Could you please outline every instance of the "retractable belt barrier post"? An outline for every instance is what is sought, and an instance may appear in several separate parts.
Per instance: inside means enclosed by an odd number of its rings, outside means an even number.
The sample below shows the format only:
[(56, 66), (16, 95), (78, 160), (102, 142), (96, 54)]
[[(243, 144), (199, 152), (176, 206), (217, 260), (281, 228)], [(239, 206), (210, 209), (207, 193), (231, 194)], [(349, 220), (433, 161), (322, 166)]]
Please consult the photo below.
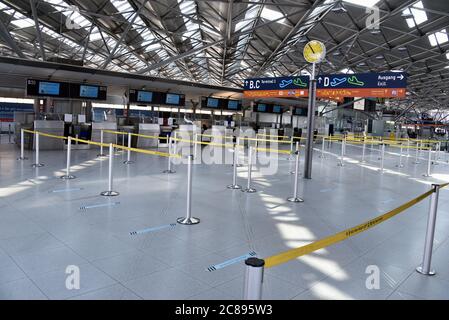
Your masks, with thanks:
[(45, 165), (41, 163), (39, 161), (39, 133), (37, 132), (35, 132), (35, 163), (31, 166), (35, 168), (42, 167)]
[(72, 139), (69, 135), (67, 142), (67, 160), (66, 171), (66, 175), (60, 177), (62, 178), (60, 179), (69, 180), (77, 178), (75, 176), (70, 174), (71, 160), (71, 149)]
[(344, 161), (345, 145), (345, 140), (342, 139), (341, 146), (341, 154), (339, 163), (336, 165), (343, 167), (344, 165)]
[(298, 203), (300, 202), (304, 202), (304, 200), (298, 197), (298, 192), (299, 176), (299, 172), (300, 152), (297, 144), (297, 149), (295, 153), (296, 155), (295, 170), (295, 174), (293, 190), (293, 196), (289, 198), (287, 198), (287, 201), (292, 202)]
[(431, 156), (432, 156), (432, 152), (431, 148), (428, 148), (428, 155), (427, 168), (427, 172), (424, 174), (422, 175), (425, 177), (431, 177), (431, 165), (432, 161)]
[(290, 154), (288, 158), (286, 159), (291, 160), (294, 158), (292, 156), (294, 152), (293, 149), (294, 142), (294, 138), (293, 133), (290, 140)]
[(171, 156), (172, 152), (172, 147), (173, 149), (172, 143), (173, 145), (173, 140), (171, 136), (169, 139), (168, 151), (169, 155), (167, 158), (168, 158), (168, 166), (167, 170), (164, 170), (163, 173), (172, 174), (177, 172), (173, 170), (172, 170), (171, 166), (172, 166)]
[(11, 144), (12, 143), (11, 138), (12, 133), (11, 128), (11, 124), (8, 124), (8, 142)]
[(416, 146), (415, 155), (415, 159), (414, 164), (418, 164), (420, 163), (419, 158), (419, 144), (417, 141)]
[(384, 171), (384, 166), (385, 150), (385, 143), (382, 143), (381, 148), (381, 165), (379, 171), (382, 172)]
[(422, 264), (416, 270), (420, 273), (426, 275), (435, 275), (435, 271), (431, 269), (431, 263), (433, 246), (435, 229), (436, 219), (438, 207), (438, 202), (440, 186), (441, 185), (435, 184), (432, 185), (433, 192), (431, 196), (429, 212), (427, 224), (427, 228), (425, 240), (425, 244)]
[(367, 162), (365, 161), (366, 145), (366, 141), (364, 138), (363, 140), (362, 153), (362, 157), (360, 162), (363, 163)]
[(135, 162), (131, 160), (131, 155), (132, 139), (132, 134), (130, 133), (128, 133), (128, 145), (127, 156), (127, 160), (123, 162), (125, 163), (123, 164), (131, 164)]
[(107, 156), (104, 153), (103, 142), (104, 144), (104, 131), (102, 130), (100, 130), (100, 153), (96, 156), (98, 157), (102, 157)]
[(323, 137), (322, 140), (322, 144), (321, 155), (319, 157), (324, 159), (325, 157), (325, 137)]
[(188, 160), (187, 184), (187, 196), (186, 213), (186, 217), (181, 217), (177, 219), (177, 223), (185, 225), (192, 225), (200, 223), (200, 219), (193, 217), (192, 217), (191, 213), (192, 191), (192, 169), (193, 155), (189, 155)]
[[(296, 143), (296, 149), (298, 152), (300, 147), (300, 143), (298, 140)], [(291, 172), (290, 170), (290, 174), (295, 174), (296, 172), (296, 170), (292, 170)], [(291, 155), (296, 154), (296, 152), (292, 152)], [(297, 159), (296, 157), (295, 159)]]
[(233, 162), (233, 180), (232, 184), (227, 186), (228, 189), (232, 189), (235, 190), (243, 188), (241, 186), (237, 184), (237, 168), (238, 150), (239, 148), (234, 145)]
[(251, 186), (252, 178), (252, 171), (253, 151), (253, 147), (250, 146), (249, 148), (248, 163), (248, 173), (247, 188), (242, 190), (243, 192), (250, 193), (255, 193), (256, 191), (256, 189)]
[(24, 142), (25, 144), (24, 139), (25, 141), (24, 137), (24, 133), (25, 135), (24, 129), (21, 129), (21, 134), (20, 145), (21, 143), (20, 150), (20, 157), (16, 160), (24, 161), (22, 160), (26, 160), (29, 159), (24, 156)]
[(395, 166), (399, 168), (405, 167), (404, 166), (402, 162), (403, 150), (403, 145), (401, 142), (400, 149), (399, 164)]
[(198, 134), (195, 133), (193, 137), (194, 150), (193, 152), (194, 158), (197, 158), (198, 146), (200, 144), (196, 143), (198, 142)]
[(114, 191), (113, 190), (113, 162), (114, 152), (114, 148), (112, 143), (110, 143), (109, 148), (109, 167), (108, 186), (108, 191), (101, 192), (101, 195), (104, 196), (118, 196), (119, 194), (118, 192)]
[[(240, 139), (238, 136), (236, 139), (237, 148), (237, 152), (236, 165), (237, 167), (241, 167), (244, 165), (240, 163), (239, 164), (240, 148)], [(244, 154), (244, 146), (245, 148), (244, 142), (242, 148)]]
[(264, 267), (265, 263), (264, 260), (252, 257), (245, 260), (246, 269), (245, 270), (245, 279), (243, 297), (244, 295), (244, 300), (260, 300), (262, 297), (262, 292), (264, 271)]

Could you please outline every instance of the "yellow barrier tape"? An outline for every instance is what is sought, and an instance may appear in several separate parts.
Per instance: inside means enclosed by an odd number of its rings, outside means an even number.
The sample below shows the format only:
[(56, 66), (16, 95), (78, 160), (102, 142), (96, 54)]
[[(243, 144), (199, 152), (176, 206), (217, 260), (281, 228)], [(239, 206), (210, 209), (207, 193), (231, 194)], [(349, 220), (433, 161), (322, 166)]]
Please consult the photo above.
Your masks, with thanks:
[(136, 148), (131, 148), (119, 145), (113, 144), (114, 147), (118, 149), (127, 150), (138, 153), (161, 156), (164, 157), (181, 158), (183, 157), (177, 154), (172, 154), (155, 151), (149, 150), (140, 149)]
[(272, 256), (265, 259), (265, 267), (270, 268), (280, 264), (282, 264), (299, 257), (329, 246), (342, 241), (348, 238), (370, 229), (379, 224), (393, 217), (420, 202), (432, 194), (435, 191), (431, 190), (427, 192), (387, 213), (351, 228), (345, 230), (336, 234), (322, 239), (307, 245), (301, 247), (286, 251), (277, 255)]
[(108, 130), (102, 130), (103, 132), (119, 135), (126, 135), (129, 133), (125, 132), (116, 131)]
[(263, 151), (273, 153), (287, 154), (289, 155), (292, 153), (288, 150), (271, 149), (265, 148), (255, 148), (255, 150), (259, 151)]
[(290, 139), (290, 137), (288, 136), (273, 135), (267, 134), (257, 133), (256, 136), (265, 136), (277, 138), (281, 138)]
[(235, 137), (231, 136), (219, 136), (215, 135), (203, 134), (196, 134), (199, 136), (207, 137), (218, 138), (232, 139)]
[(141, 134), (131, 133), (132, 136), (143, 137), (143, 138), (154, 139), (158, 139), (167, 140), (170, 138), (166, 136), (153, 136)]
[(265, 139), (249, 138), (240, 138), (240, 140), (253, 141), (271, 142), (278, 143), (290, 144), (291, 143), (290, 139), (289, 141), (281, 140), (273, 140)]

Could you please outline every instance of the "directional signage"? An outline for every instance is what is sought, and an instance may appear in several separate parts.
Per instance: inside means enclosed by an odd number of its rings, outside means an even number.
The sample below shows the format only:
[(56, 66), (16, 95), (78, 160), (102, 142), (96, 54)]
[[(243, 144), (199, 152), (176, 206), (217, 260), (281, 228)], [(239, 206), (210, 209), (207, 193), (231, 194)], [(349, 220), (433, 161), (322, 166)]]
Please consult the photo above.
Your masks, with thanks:
[(246, 79), (244, 83), (244, 91), (245, 98), (261, 98), (284, 97), (308, 97), (309, 81), (309, 76), (299, 76), (297, 77), (289, 77), (267, 78)]
[(407, 82), (407, 76), (403, 73), (397, 73), (392, 72), (388, 73), (375, 73), (353, 74), (341, 75), (343, 74), (327, 75), (320, 75), (317, 79), (317, 97), (327, 97), (331, 98), (336, 97), (376, 97), (380, 98), (395, 97), (405, 97)]
[[(337, 99), (345, 97), (350, 97), (397, 98), (406, 97), (407, 75), (403, 73), (388, 72), (390, 73), (339, 74), (331, 75), (321, 75), (317, 77), (317, 98), (326, 98)], [(244, 91), (244, 97), (249, 99), (254, 98), (293, 97), (308, 97), (309, 77), (291, 77), (269, 78), (249, 79), (245, 80)]]

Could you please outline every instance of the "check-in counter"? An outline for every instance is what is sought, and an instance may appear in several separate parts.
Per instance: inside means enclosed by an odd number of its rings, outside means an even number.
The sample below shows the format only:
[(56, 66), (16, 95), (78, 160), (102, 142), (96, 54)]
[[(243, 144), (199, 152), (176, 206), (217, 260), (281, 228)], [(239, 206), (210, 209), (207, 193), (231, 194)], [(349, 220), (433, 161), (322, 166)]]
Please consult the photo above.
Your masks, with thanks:
[[(60, 136), (64, 136), (64, 121), (40, 120), (34, 120), (34, 130), (44, 133)], [(39, 138), (39, 146), (40, 150), (63, 150), (65, 141), (66, 140), (60, 139), (41, 136)], [(32, 147), (35, 148), (35, 139)]]
[[(96, 142), (100, 142), (101, 140), (101, 130), (104, 130), (117, 131), (117, 124), (114, 122), (96, 122), (92, 123), (92, 133), (91, 140)], [(104, 132), (103, 138), (103, 142), (107, 144), (112, 143), (116, 143), (116, 135), (111, 133)]]
[[(139, 134), (151, 136), (160, 137), (159, 136), (161, 132), (160, 125), (158, 124), (146, 124), (143, 123), (139, 124)], [(140, 148), (149, 148), (153, 147), (154, 148), (158, 147), (159, 141), (159, 139), (155, 139), (142, 137), (138, 137), (137, 142), (137, 147)]]

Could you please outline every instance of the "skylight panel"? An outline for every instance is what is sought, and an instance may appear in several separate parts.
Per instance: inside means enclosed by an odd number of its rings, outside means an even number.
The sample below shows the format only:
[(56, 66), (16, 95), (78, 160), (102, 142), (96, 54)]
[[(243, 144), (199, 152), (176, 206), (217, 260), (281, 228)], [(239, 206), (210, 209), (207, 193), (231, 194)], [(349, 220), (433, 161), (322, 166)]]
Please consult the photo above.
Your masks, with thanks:
[(449, 41), (448, 35), (446, 31), (446, 29), (442, 29), (441, 31), (434, 33), (428, 36), (431, 46), (435, 46), (443, 44)]
[[(280, 18), (283, 18), (283, 14), (281, 12), (264, 7), (262, 10), (261, 15), (262, 18), (272, 21), (276, 19), (278, 23), (283, 23), (285, 22), (285, 18), (283, 19)], [(280, 20), (277, 19), (282, 19)]]
[(11, 21), (11, 23), (17, 27), (23, 29), (21, 28), (26, 28), (34, 26), (35, 24), (33, 20), (28, 18), (22, 18), (24, 19), (20, 19)]
[(406, 21), (409, 27), (410, 28), (416, 27), (415, 26), (427, 21), (428, 19), (426, 12), (423, 10), (424, 8), (422, 1), (419, 1), (410, 8), (406, 9), (402, 11), (403, 16), (407, 16)]
[(343, 0), (343, 2), (345, 2), (360, 6), (365, 7), (372, 7), (377, 4), (380, 0), (362, 0), (364, 1), (356, 0)]
[(345, 68), (341, 70), (338, 72), (345, 74), (354, 74), (354, 71), (348, 68)]

